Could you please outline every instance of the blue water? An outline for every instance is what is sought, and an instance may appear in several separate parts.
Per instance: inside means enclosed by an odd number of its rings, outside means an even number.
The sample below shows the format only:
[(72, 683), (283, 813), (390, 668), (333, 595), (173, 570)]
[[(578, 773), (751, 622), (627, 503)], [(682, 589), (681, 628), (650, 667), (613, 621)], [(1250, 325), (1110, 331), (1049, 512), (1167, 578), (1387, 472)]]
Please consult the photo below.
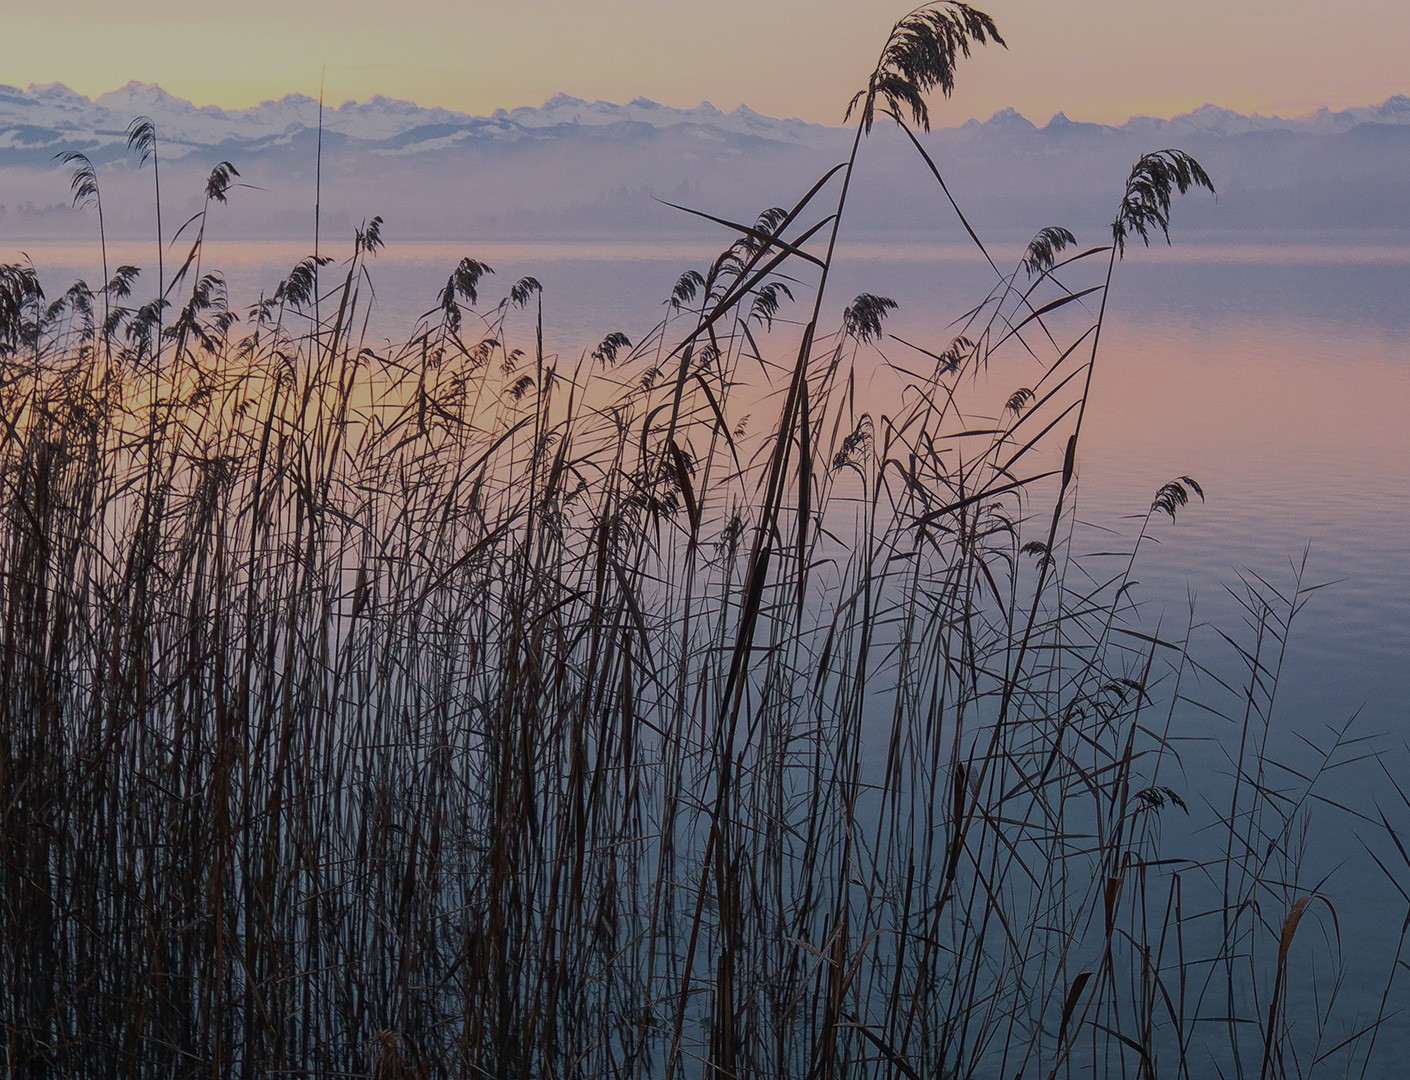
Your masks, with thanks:
[[(1183, 609), (1192, 590), (1200, 619), (1222, 625), (1238, 609), (1225, 590), (1241, 571), (1258, 571), (1275, 584), (1291, 581), (1290, 564), (1305, 565), (1304, 584), (1326, 583), (1295, 622), (1280, 698), (1289, 726), (1339, 722), (1357, 713), (1359, 730), (1410, 741), (1410, 386), (1410, 239), (1357, 234), (1320, 236), (1316, 242), (1240, 243), (1217, 237), (1182, 238), (1172, 247), (1133, 248), (1117, 269), (1079, 464), (1081, 518), (1124, 531), (1123, 515), (1142, 515), (1159, 485), (1181, 474), (1196, 477), (1208, 497), (1159, 527), (1138, 573), (1149, 603)], [(546, 346), (570, 362), (615, 329), (636, 339), (663, 314), (663, 303), (681, 270), (706, 265), (712, 248), (698, 242), (480, 244), (468, 240), (388, 246), (372, 264), (377, 299), (369, 342), (403, 339), (415, 317), (435, 305), (436, 292), (460, 257), (471, 254), (496, 270), (482, 281), (482, 307), (490, 310), (520, 276), (533, 275), (543, 283)], [(823, 316), (835, 319), (853, 295), (867, 290), (899, 301), (886, 328), (906, 339), (943, 347), (949, 321), (978, 301), (995, 273), (971, 246), (844, 238)], [(237, 310), (268, 292), (308, 249), (302, 244), (213, 243), (205, 267), (224, 271)], [(22, 247), (0, 247), (0, 260), (33, 259), (52, 295), (76, 277), (100, 278), (93, 246), (27, 241)], [(150, 244), (112, 243), (109, 264), (154, 264)], [(1021, 365), (989, 376), (1004, 392), (1035, 377)], [(780, 318), (802, 317), (810, 295), (801, 285)], [(1017, 256), (1020, 245), (990, 245), (1001, 267)], [(882, 345), (886, 355), (904, 361), (915, 356), (893, 341)], [(335, 265), (324, 272), (329, 283), (342, 280)]]
[[(1269, 737), (1271, 755), (1305, 773), (1341, 738), (1311, 801), (1301, 888), (1308, 889), (1336, 870), (1325, 890), (1339, 910), (1347, 1021), (1375, 1010), (1407, 906), (1355, 837), (1359, 831), (1409, 890), (1410, 871), (1391, 844), (1355, 818), (1383, 813), (1410, 839), (1410, 812), (1395, 787), (1410, 789), (1410, 365), (1410, 244), (1353, 236), (1309, 244), (1233, 244), (1198, 238), (1169, 249), (1134, 250), (1117, 271), (1079, 462), (1078, 551), (1108, 546), (1107, 529), (1133, 535), (1157, 487), (1180, 475), (1195, 476), (1208, 497), (1157, 523), (1135, 572), (1146, 624), (1180, 627), (1194, 610), (1193, 655), (1215, 675), (1238, 680), (1239, 659), (1215, 628), (1244, 641), (1244, 580), (1289, 594), (1298, 578), (1308, 593), (1287, 639)], [(371, 337), (396, 338), (426, 308), (462, 254), (488, 261), (498, 272), (482, 284), (488, 308), (528, 273), (543, 282), (547, 347), (571, 359), (615, 329), (635, 338), (662, 314), (661, 304), (681, 270), (704, 265), (711, 251), (697, 244), (481, 245), (448, 242), (389, 248), (377, 261), (378, 306)], [(900, 336), (944, 346), (946, 324), (984, 294), (994, 272), (967, 247), (859, 241), (845, 246), (826, 310), (835, 314), (860, 290), (894, 297), (900, 305), (887, 327)], [(1172, 782), (1194, 803), (1221, 798), (1229, 777), (1228, 740), (1235, 727), (1209, 710), (1238, 714), (1240, 702), (1212, 677), (1190, 679), (1183, 691), (1209, 708), (1178, 708), (1173, 722), (1184, 765)], [(268, 290), (305, 251), (298, 246), (233, 245), (212, 252), (208, 263), (225, 268), (235, 307)], [(96, 281), (91, 250), (33, 243), (26, 248), (53, 289), (79, 274)], [(1382, 1034), (1382, 1048), (1410, 1049), (1403, 1017)], [(989, 375), (1005, 391), (1033, 378), (1021, 366)], [(118, 246), (110, 261), (152, 262), (149, 251)], [(1391, 1007), (1410, 1007), (1410, 980), (1402, 979)], [(1291, 793), (1302, 785), (1295, 772), (1269, 780)], [(888, 341), (886, 355), (903, 358), (905, 347)]]

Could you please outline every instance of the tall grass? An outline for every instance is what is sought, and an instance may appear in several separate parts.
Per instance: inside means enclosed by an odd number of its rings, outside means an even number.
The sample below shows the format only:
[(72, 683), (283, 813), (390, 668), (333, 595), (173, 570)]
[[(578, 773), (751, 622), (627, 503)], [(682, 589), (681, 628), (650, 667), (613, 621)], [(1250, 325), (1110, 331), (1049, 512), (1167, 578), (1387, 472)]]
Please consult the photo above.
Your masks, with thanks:
[[(1186, 634), (1145, 625), (1132, 598), (1140, 545), (1201, 488), (1187, 476), (1162, 486), (1118, 573), (1096, 576), (1072, 544), (1080, 439), (1109, 291), (1127, 241), (1166, 232), (1173, 195), (1211, 184), (1178, 150), (1145, 156), (1116, 191), (1113, 243), (1081, 250), (1066, 229), (1048, 228), (1004, 271), (956, 332), (880, 351), (891, 301), (867, 293), (842, 306), (826, 289), (852, 172), (877, 117), (927, 126), (926, 91), (952, 88), (955, 62), (998, 34), (986, 15), (942, 1), (898, 22), (863, 93), (852, 156), (796, 202), (740, 225), (720, 258), (674, 283), (662, 322), (634, 341), (615, 333), (574, 359), (544, 352), (544, 289), (526, 277), (486, 304), (492, 268), (467, 257), (401, 346), (372, 347), (365, 336), (381, 221), (364, 225), (336, 274), (312, 256), (241, 316), (201, 261), (206, 217), (235, 172), (218, 165), (185, 264), (146, 306), (128, 307), (136, 271), (48, 300), (30, 267), (0, 266), (0, 569), (0, 1063), (14, 1075), (825, 1077), (1294, 1075), (1327, 1061), (1363, 1073), (1393, 1000), (1343, 1043), (1324, 1001), (1311, 1018), (1289, 1015), (1305, 927), (1338, 911), (1326, 888), (1297, 883), (1298, 827), (1317, 777), (1274, 783), (1266, 743), (1282, 646), (1305, 593), (1247, 579), (1246, 686), (1228, 685), (1235, 782), (1195, 860), (1164, 850), (1170, 817), (1204, 812), (1181, 778), (1170, 732), (1186, 703)], [(1345, 738), (1322, 752), (1327, 769), (1359, 750)], [(863, 374), (885, 363), (888, 390), (865, 392)]]

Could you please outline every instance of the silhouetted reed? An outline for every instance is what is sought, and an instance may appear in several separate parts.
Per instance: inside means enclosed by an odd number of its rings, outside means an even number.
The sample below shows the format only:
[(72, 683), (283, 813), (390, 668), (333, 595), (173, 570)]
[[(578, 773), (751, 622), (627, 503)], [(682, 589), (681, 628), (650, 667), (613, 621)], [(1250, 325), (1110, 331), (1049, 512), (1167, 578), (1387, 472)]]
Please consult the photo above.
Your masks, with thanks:
[[(1288, 950), (1302, 921), (1336, 914), (1326, 889), (1296, 885), (1296, 831), (1316, 777), (1294, 790), (1269, 780), (1267, 735), (1283, 641), (1304, 594), (1246, 579), (1248, 683), (1207, 706), (1233, 722), (1235, 783), (1196, 848), (1165, 851), (1163, 822), (1205, 811), (1180, 780), (1170, 734), (1185, 706), (1186, 636), (1146, 625), (1131, 600), (1139, 545), (1202, 489), (1187, 476), (1160, 487), (1118, 574), (1093, 577), (1072, 542), (1081, 432), (1112, 275), (1128, 239), (1167, 233), (1172, 194), (1212, 185), (1193, 159), (1170, 149), (1142, 158), (1120, 197), (1111, 244), (1080, 250), (1066, 229), (1044, 229), (961, 324), (882, 360), (890, 299), (863, 293), (830, 328), (827, 283), (854, 163), (877, 117), (929, 126), (923, 93), (952, 87), (955, 59), (999, 35), (986, 15), (942, 1), (903, 18), (862, 94), (853, 154), (790, 207), (765, 210), (710, 266), (679, 278), (660, 324), (634, 339), (616, 332), (574, 359), (543, 350), (544, 289), (526, 277), (483, 306), (493, 270), (467, 257), (401, 346), (378, 348), (364, 338), (381, 221), (358, 230), (345, 263), (311, 256), (241, 315), (202, 263), (206, 217), (238, 174), (218, 165), (180, 270), (135, 308), (136, 270), (47, 299), (30, 267), (0, 266), (0, 618), (0, 1062), (15, 1075), (754, 1077), (1296, 1074), (1327, 1058), (1362, 1069), (1390, 1005), (1342, 1044), (1325, 1011), (1293, 1024)], [(75, 195), (99, 199), (93, 167), (76, 157)], [(132, 146), (155, 163), (156, 131), (138, 122)], [(1096, 284), (1067, 288), (1095, 263)]]

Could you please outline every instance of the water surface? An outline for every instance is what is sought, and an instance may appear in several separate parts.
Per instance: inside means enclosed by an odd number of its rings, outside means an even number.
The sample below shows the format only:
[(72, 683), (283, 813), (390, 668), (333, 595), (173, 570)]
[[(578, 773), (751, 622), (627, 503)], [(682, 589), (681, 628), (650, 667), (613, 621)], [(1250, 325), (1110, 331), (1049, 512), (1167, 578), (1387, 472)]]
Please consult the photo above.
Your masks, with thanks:
[[(1135, 574), (1148, 621), (1175, 627), (1187, 621), (1193, 597), (1196, 658), (1213, 670), (1237, 675), (1237, 658), (1211, 626), (1242, 634), (1241, 575), (1285, 592), (1319, 585), (1293, 622), (1276, 701), (1273, 756), (1309, 769), (1337, 731), (1366, 742), (1320, 782), (1323, 797), (1369, 814), (1397, 812), (1395, 788), (1364, 752), (1410, 745), (1410, 472), (1410, 357), (1404, 345), (1410, 328), (1410, 244), (1363, 237), (1325, 237), (1295, 244), (1185, 240), (1171, 248), (1133, 249), (1117, 269), (1079, 461), (1079, 551), (1110, 546), (1108, 529), (1133, 536), (1157, 488), (1179, 475), (1196, 477), (1208, 498), (1157, 524)], [(374, 262), (377, 308), (370, 330), (371, 342), (403, 340), (459, 258), (471, 254), (497, 270), (482, 282), (482, 307), (491, 308), (525, 274), (543, 282), (546, 347), (571, 362), (612, 330), (637, 339), (658, 317), (680, 271), (706, 265), (713, 251), (697, 242), (640, 242), (607, 244), (393, 243)], [(904, 338), (943, 348), (950, 321), (979, 300), (994, 281), (994, 270), (971, 246), (863, 240), (845, 242), (824, 310), (835, 321), (852, 295), (867, 290), (899, 301), (887, 329)], [(1353, 1010), (1369, 1011), (1384, 977), (1386, 936), (1398, 933), (1405, 905), (1361, 851), (1345, 842), (1350, 818), (1323, 802), (1309, 834), (1308, 881), (1347, 860), (1336, 886)], [(237, 309), (267, 292), (308, 251), (306, 245), (216, 244), (206, 266), (223, 268)], [(1208, 714), (1191, 708), (1177, 713), (1186, 794), (1197, 799), (1208, 775), (1227, 775), (1226, 730)], [(92, 248), (40, 243), (25, 247), (53, 293), (77, 276), (99, 280)], [(1002, 392), (1031, 383), (1035, 371), (1018, 362), (988, 376)], [(155, 265), (151, 247), (117, 244), (108, 261)], [(1216, 683), (1195, 681), (1185, 692), (1230, 708)], [(803, 318), (811, 296), (801, 282), (785, 318)], [(900, 362), (916, 359), (904, 346), (887, 340), (882, 352)]]

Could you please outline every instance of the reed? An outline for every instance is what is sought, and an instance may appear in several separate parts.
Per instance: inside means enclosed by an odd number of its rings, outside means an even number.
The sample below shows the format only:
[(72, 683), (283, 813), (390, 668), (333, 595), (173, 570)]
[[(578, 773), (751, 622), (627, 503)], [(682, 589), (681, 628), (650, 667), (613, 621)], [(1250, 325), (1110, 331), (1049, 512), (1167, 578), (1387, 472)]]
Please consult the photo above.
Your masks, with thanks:
[[(1203, 700), (1233, 731), (1228, 807), (1210, 808), (1183, 784), (1173, 732), (1192, 705), (1187, 680), (1220, 677), (1132, 604), (1139, 547), (1202, 489), (1187, 476), (1160, 487), (1118, 574), (1096, 574), (1073, 542), (1081, 437), (1110, 289), (1128, 241), (1168, 234), (1172, 197), (1211, 182), (1191, 158), (1171, 149), (1143, 157), (1116, 195), (1112, 242), (1081, 250), (1066, 229), (1044, 229), (1008, 269), (971, 233), (994, 267), (995, 288), (953, 329), (920, 344), (888, 337), (889, 299), (863, 293), (828, 327), (829, 285), (852, 172), (877, 119), (928, 127), (927, 92), (951, 90), (958, 60), (1000, 35), (985, 14), (942, 0), (897, 22), (856, 108), (852, 155), (788, 206), (738, 224), (715, 262), (678, 279), (659, 325), (565, 357), (544, 351), (544, 288), (525, 277), (485, 304), (493, 269), (467, 257), (401, 345), (375, 346), (365, 336), (381, 220), (361, 227), (335, 274), (321, 248), (242, 315), (203, 262), (206, 217), (239, 174), (217, 165), (183, 265), (145, 306), (129, 307), (136, 270), (47, 299), (31, 267), (0, 266), (0, 1063), (15, 1076), (1107, 1076), (1373, 1074), (1376, 1034), (1394, 1016), (1395, 965), (1379, 1012), (1344, 1039), (1327, 1001), (1309, 1018), (1288, 1015), (1306, 926), (1338, 917), (1331, 883), (1298, 882), (1298, 830), (1321, 777), (1274, 781), (1267, 739), (1283, 645), (1308, 588), (1243, 579), (1248, 633), (1228, 635), (1248, 673)], [(1391, 818), (1364, 816), (1366, 844), (1399, 888), (1410, 866)], [(1364, 749), (1341, 730), (1320, 755), (1326, 770)], [(1167, 851), (1166, 835), (1188, 814), (1200, 843)], [(97, 201), (97, 174), (79, 159), (75, 194)], [(134, 126), (134, 148), (157, 164), (151, 122)], [(857, 385), (871, 368), (885, 371), (880, 398)]]

